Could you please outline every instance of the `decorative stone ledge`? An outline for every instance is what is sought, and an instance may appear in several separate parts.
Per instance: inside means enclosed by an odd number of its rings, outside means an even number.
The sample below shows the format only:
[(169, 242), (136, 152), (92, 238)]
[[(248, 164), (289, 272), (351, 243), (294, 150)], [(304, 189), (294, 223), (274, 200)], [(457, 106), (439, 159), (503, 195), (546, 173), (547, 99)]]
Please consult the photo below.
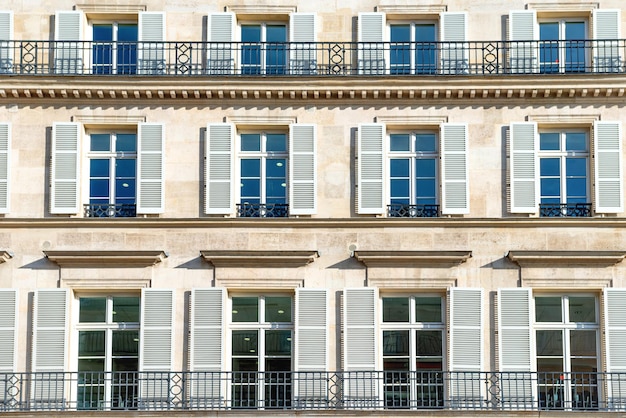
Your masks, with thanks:
[(509, 251), (507, 257), (521, 267), (570, 267), (574, 266), (599, 267), (607, 267), (621, 262), (626, 256), (626, 251)]
[(200, 252), (202, 258), (216, 267), (256, 267), (260, 268), (273, 267), (299, 267), (307, 265), (313, 262), (319, 255), (317, 251), (245, 251), (235, 250), (216, 251), (206, 250)]
[(471, 251), (354, 251), (354, 258), (362, 262), (368, 267), (428, 267), (447, 268), (456, 266), (464, 262), (471, 257)]
[(45, 256), (51, 261), (63, 268), (90, 267), (111, 268), (146, 267), (152, 266), (162, 261), (169, 256), (165, 251), (44, 251)]
[(0, 264), (7, 262), (7, 261), (13, 257), (13, 253), (9, 251), (5, 250), (1, 251), (0, 252)]

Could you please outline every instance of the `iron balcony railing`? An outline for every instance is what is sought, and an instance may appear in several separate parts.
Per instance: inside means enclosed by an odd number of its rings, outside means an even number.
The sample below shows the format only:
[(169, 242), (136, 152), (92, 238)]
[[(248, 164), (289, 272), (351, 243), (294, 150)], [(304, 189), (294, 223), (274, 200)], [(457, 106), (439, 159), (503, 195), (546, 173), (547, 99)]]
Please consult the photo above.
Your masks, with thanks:
[(389, 204), (388, 207), (388, 217), (415, 218), (420, 218), (425, 217), (430, 218), (435, 217), (439, 217), (439, 205), (429, 204), (414, 205), (398, 204)]
[(373, 409), (454, 409), (486, 411), (530, 411), (549, 410), (626, 411), (626, 373), (564, 372), (461, 372), (425, 371), (419, 372), (397, 371), (306, 372), (301, 371), (240, 372), (68, 372), (0, 373), (0, 411), (116, 410), (187, 410), (280, 409), (354, 410)]
[(84, 207), (84, 217), (95, 218), (122, 217), (136, 217), (136, 204), (86, 204)]
[(541, 217), (591, 217), (592, 211), (592, 203), (581, 203), (549, 204), (543, 203), (539, 205)]
[(462, 76), (475, 75), (580, 73), (621, 73), (625, 71), (626, 39), (608, 40), (524, 41), (420, 42), (386, 42), (374, 43), (352, 42), (322, 42), (308, 43), (292, 42), (270, 43), (220, 42), (114, 42), (20, 40), (0, 41), (0, 74), (45, 75), (114, 75), (233, 76), (297, 76), (452, 75)]
[(289, 204), (267, 203), (268, 204), (260, 203), (251, 203), (245, 202), (237, 205), (237, 217), (255, 217), (268, 218), (283, 218), (289, 216)]

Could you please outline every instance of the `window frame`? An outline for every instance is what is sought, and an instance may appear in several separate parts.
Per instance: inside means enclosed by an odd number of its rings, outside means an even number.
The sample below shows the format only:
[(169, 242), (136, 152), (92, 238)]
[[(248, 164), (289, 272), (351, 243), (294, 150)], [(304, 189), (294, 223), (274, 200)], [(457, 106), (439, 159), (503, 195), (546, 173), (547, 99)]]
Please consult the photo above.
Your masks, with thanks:
[[(135, 20), (124, 16), (114, 16), (110, 19), (104, 19), (100, 17), (92, 18), (87, 14), (88, 37), (93, 43), (91, 53), (92, 55), (90, 60), (91, 72), (95, 74), (137, 74), (138, 53), (139, 39), (139, 14), (135, 15)], [(128, 41), (118, 41), (119, 25), (134, 25), (137, 32), (137, 39)], [(94, 41), (94, 26), (98, 25), (111, 25), (111, 40), (106, 40)], [(133, 43), (135, 47), (134, 54), (135, 60), (120, 64), (118, 59), (119, 55), (119, 42), (123, 42), (125, 48), (132, 49)], [(107, 44), (111, 46), (111, 63), (107, 64), (100, 63), (96, 63), (96, 47), (104, 48)], [(120, 66), (127, 67), (129, 71), (118, 72)], [(103, 69), (108, 68), (110, 72), (98, 72), (97, 69)]]
[[(591, 49), (588, 44), (590, 37), (590, 28), (589, 17), (581, 16), (570, 16), (566, 15), (554, 18), (537, 16), (537, 37), (539, 45), (538, 50), (539, 57), (538, 64), (540, 73), (584, 73), (590, 71), (591, 53)], [(585, 37), (582, 39), (568, 40), (566, 37), (566, 27), (567, 23), (583, 23)], [(555, 71), (551, 68), (545, 69), (548, 65), (555, 65), (543, 60), (542, 48), (544, 47), (544, 43), (549, 43), (552, 49), (555, 42), (558, 54), (556, 62)], [(550, 23), (554, 23), (558, 24), (558, 40), (541, 40), (541, 25)], [(584, 56), (584, 60), (581, 69), (579, 61), (568, 63), (567, 58), (567, 49), (572, 48), (575, 50), (582, 47)], [(568, 69), (568, 65), (573, 65), (573, 68)], [(570, 42), (575, 44), (572, 46), (568, 46)]]
[[(280, 26), (285, 28), (285, 40), (271, 43), (272, 44), (288, 43), (290, 39), (290, 23), (279, 20), (240, 20), (237, 24), (238, 33), (241, 44), (238, 54), (238, 59), (240, 70), (242, 75), (264, 75), (271, 74), (275, 75), (282, 74), (287, 74), (289, 71), (289, 49), (286, 45), (281, 48), (285, 48), (280, 52), (280, 45), (277, 45), (275, 50), (268, 49), (267, 32), (267, 28), (273, 26)], [(260, 27), (260, 41), (244, 41), (243, 36), (243, 26)], [(259, 59), (259, 63), (244, 63), (245, 51), (245, 47), (252, 48), (258, 48)], [(278, 54), (282, 52), (284, 61), (282, 65), (278, 64), (272, 65), (268, 63), (268, 54), (274, 52)], [(273, 72), (268, 70), (274, 68)]]
[[(437, 74), (440, 67), (439, 47), (440, 43), (440, 20), (426, 17), (423, 19), (418, 18), (412, 19), (394, 19), (392, 18), (386, 19), (385, 26), (390, 45), (388, 53), (389, 57), (388, 61), (390, 66), (390, 74)], [(392, 63), (392, 48), (395, 43), (404, 43), (409, 42), (409, 64), (407, 69), (405, 63), (402, 64), (399, 72), (394, 70), (394, 66), (400, 65)], [(434, 61), (426, 64), (418, 64), (421, 66), (428, 66), (425, 70), (418, 69), (416, 43), (424, 43), (423, 47), (429, 46), (428, 44), (434, 45)], [(391, 36), (392, 26), (410, 25), (409, 41), (392, 41)], [(421, 25), (432, 25), (434, 30), (435, 39), (431, 41), (416, 40), (416, 27)]]

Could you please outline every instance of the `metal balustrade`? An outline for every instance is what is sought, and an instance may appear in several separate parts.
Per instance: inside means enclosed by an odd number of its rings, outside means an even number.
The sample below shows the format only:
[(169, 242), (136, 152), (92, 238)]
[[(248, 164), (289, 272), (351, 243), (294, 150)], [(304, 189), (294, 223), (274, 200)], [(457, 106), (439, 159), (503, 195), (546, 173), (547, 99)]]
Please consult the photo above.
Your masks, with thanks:
[(356, 42), (272, 43), (216, 42), (114, 42), (19, 40), (0, 41), (0, 74), (80, 76), (234, 76), (435, 76), (509, 75), (571, 73), (625, 73), (626, 39), (610, 40), (524, 41), (501, 41), (370, 43)]
[(136, 204), (86, 204), (84, 207), (84, 217), (93, 218), (123, 217), (136, 217)]
[(426, 204), (420, 205), (392, 204), (388, 205), (388, 217), (415, 218), (420, 218), (425, 217), (430, 218), (435, 217), (439, 217), (439, 205)]
[(127, 372), (68, 372), (0, 373), (0, 411), (119, 410), (189, 410), (284, 409), (288, 410), (439, 409), (494, 411), (584, 410), (611, 411), (626, 411), (626, 373), (572, 372), (462, 372), (424, 371), (420, 372), (394, 371), (307, 372), (303, 371), (239, 372)]
[(577, 203), (573, 204), (569, 203), (563, 204), (547, 204), (543, 203), (539, 205), (541, 217), (591, 217), (592, 203)]
[(237, 204), (237, 217), (255, 217), (268, 218), (289, 217), (289, 205), (287, 204), (269, 203), (265, 204), (261, 203), (246, 203)]

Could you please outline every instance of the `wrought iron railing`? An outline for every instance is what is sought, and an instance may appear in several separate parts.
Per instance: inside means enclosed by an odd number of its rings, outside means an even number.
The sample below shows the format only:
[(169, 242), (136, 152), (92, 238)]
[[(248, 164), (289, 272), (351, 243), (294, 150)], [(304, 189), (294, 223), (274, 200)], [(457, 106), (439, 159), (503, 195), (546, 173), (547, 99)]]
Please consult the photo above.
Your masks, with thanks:
[(0, 373), (0, 411), (116, 410), (155, 410), (302, 409), (338, 410), (387, 409), (461, 409), (487, 411), (591, 410), (608, 411), (626, 411), (626, 373), (564, 372), (448, 372), (438, 371), (418, 372), (396, 371), (302, 372), (126, 372), (72, 372)]
[(20, 40), (0, 41), (0, 74), (49, 75), (64, 75), (225, 76), (239, 75), (250, 76), (305, 76), (444, 75), (451, 76), (522, 74), (586, 73), (625, 73), (626, 39), (609, 40), (525, 41), (502, 41), (367, 43), (356, 42), (274, 43), (216, 42), (111, 42)]
[(540, 217), (590, 217), (592, 214), (592, 203), (558, 204), (549, 204), (543, 203), (539, 205), (540, 209)]
[(95, 218), (118, 217), (136, 217), (136, 204), (86, 204), (84, 207), (84, 217)]
[(427, 217), (428, 218), (435, 217), (439, 217), (439, 205), (433, 205), (427, 204), (419, 205), (389, 204), (388, 207), (388, 217), (415, 218)]
[(237, 204), (237, 217), (252, 217), (275, 218), (289, 217), (289, 204), (268, 203), (266, 204), (260, 203), (246, 203)]

